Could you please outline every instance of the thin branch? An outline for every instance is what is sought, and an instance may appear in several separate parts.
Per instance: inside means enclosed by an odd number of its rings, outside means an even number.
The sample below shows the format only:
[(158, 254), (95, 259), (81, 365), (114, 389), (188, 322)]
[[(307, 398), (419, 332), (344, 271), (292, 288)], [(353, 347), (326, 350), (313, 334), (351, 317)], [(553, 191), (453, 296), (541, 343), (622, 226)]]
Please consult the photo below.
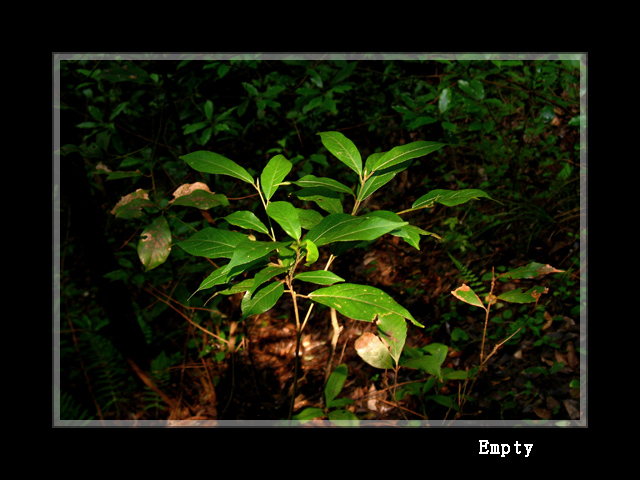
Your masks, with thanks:
[[(156, 293), (145, 287), (143, 289), (170, 307), (185, 319), (192, 325), (206, 333), (211, 336), (228, 345), (229, 341), (213, 333), (201, 326), (193, 322), (190, 318), (168, 301), (164, 299), (159, 297)], [(177, 303), (181, 306), (186, 309), (201, 309), (196, 307), (190, 307), (183, 305), (177, 301), (169, 297), (169, 299)]]

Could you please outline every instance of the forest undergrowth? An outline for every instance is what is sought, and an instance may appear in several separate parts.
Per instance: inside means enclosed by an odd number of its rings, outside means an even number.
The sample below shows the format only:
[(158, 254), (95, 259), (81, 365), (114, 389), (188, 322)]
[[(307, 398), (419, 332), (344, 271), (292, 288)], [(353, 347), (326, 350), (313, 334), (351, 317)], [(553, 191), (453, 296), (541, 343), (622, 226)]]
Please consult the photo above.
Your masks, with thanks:
[[(86, 224), (75, 194), (61, 186), (53, 206), (60, 214), (58, 330), (59, 386), (53, 388), (62, 421), (123, 420), (277, 420), (306, 411), (345, 411), (360, 421), (437, 420), (520, 420), (532, 422), (580, 420), (586, 379), (585, 325), (580, 323), (586, 309), (586, 269), (583, 191), (587, 167), (581, 163), (581, 62), (561, 59), (378, 61), (366, 64), (357, 60), (177, 60), (109, 61), (80, 58), (60, 63), (61, 162), (75, 166), (85, 176), (110, 260), (101, 281), (123, 286), (131, 310), (126, 318), (139, 334), (148, 366), (126, 349), (101, 297), (105, 291), (80, 230)], [(352, 139), (366, 156), (422, 140), (446, 143), (445, 147), (413, 164), (361, 204), (362, 212), (407, 210), (425, 191), (483, 189), (493, 201), (473, 201), (450, 209), (438, 203), (402, 215), (402, 219), (435, 236), (421, 236), (418, 250), (401, 237), (388, 234), (334, 257), (320, 248), (317, 265), (331, 264), (335, 276), (384, 291), (412, 314), (424, 329), (410, 325), (398, 369), (380, 369), (365, 362), (355, 345), (365, 333), (377, 334), (377, 323), (355, 320), (320, 304), (313, 310), (299, 343), (300, 372), (294, 374), (297, 327), (292, 298), (284, 296), (273, 308), (243, 319), (245, 291), (212, 290), (194, 294), (203, 278), (220, 265), (216, 259), (189, 256), (177, 245), (205, 227), (234, 229), (224, 218), (236, 210), (258, 212), (259, 198), (238, 179), (194, 172), (179, 157), (198, 150), (215, 151), (241, 162), (254, 177), (277, 154), (289, 159), (295, 179), (309, 175), (332, 177), (349, 186), (358, 183), (354, 172), (338, 173), (335, 158), (320, 142), (317, 132), (338, 131)], [(140, 237), (159, 211), (168, 212), (171, 254), (152, 268), (140, 254)], [(198, 181), (209, 183), (208, 207), (179, 210), (173, 194), (180, 184)], [(530, 291), (539, 284), (548, 290), (532, 303), (507, 303), (488, 292)], [(556, 271), (541, 278), (509, 278), (505, 273), (532, 263), (550, 266)], [(140, 188), (149, 192), (150, 204), (141, 195), (136, 214), (116, 215), (119, 200)], [(462, 284), (470, 287), (491, 310), (485, 324), (485, 311), (452, 295)], [(402, 367), (409, 359), (442, 357), (437, 369)], [(347, 214), (354, 205), (340, 196)], [(340, 326), (336, 341), (332, 325)]]

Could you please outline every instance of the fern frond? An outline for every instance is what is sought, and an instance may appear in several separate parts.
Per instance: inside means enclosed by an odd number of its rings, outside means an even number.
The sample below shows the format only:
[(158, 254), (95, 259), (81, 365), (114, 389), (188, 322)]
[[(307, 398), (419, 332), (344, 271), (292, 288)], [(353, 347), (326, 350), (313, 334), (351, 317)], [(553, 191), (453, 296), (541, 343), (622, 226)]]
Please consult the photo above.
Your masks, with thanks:
[(463, 282), (471, 287), (476, 293), (481, 294), (486, 292), (486, 287), (479, 277), (465, 265), (457, 259), (449, 252), (446, 252), (460, 273), (460, 277)]
[(129, 401), (130, 392), (136, 387), (126, 368), (126, 363), (119, 352), (108, 339), (97, 333), (87, 332), (82, 340), (88, 343), (89, 348), (85, 350), (87, 371), (89, 372), (94, 387), (93, 391), (95, 399), (105, 416), (109, 413), (116, 418), (121, 418), (122, 410)]
[[(67, 421), (73, 421), (74, 426), (80, 426), (87, 423), (94, 418), (88, 411), (77, 404), (71, 395), (66, 392), (60, 392), (60, 419), (63, 424)], [(79, 421), (85, 421), (78, 424), (77, 422)]]
[[(154, 383), (160, 390), (164, 390), (169, 386), (171, 378), (170, 371), (170, 367), (174, 366), (182, 357), (181, 353), (177, 352), (168, 357), (163, 350), (157, 357), (152, 360), (150, 375)], [(153, 408), (165, 410), (166, 406), (164, 402), (156, 392), (145, 385), (143, 399), (145, 405), (143, 410), (148, 410)]]

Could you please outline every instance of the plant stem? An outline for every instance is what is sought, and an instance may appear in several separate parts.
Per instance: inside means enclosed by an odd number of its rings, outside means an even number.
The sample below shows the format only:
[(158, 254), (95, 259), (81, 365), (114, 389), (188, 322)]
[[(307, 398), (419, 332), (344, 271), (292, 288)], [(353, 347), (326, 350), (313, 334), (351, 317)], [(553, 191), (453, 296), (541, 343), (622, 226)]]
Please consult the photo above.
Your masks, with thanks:
[(294, 381), (293, 385), (288, 418), (290, 420), (292, 419), (295, 401), (296, 395), (297, 385), (299, 366), (299, 348), (300, 344), (301, 332), (296, 332), (296, 346), (295, 350), (294, 373)]
[[(311, 315), (315, 304), (311, 303), (306, 313), (304, 320), (300, 324), (300, 317), (297, 302), (297, 294), (293, 288), (292, 284), (293, 274), (300, 258), (298, 257), (294, 267), (285, 280), (293, 301), (296, 324), (296, 341), (294, 369), (294, 380), (290, 405), (289, 418), (292, 419), (296, 393), (300, 360), (299, 355), (299, 349), (301, 336), (305, 326)], [(335, 258), (336, 257), (332, 254), (328, 260), (324, 270), (327, 271)], [(332, 307), (332, 315), (335, 315), (335, 311)], [(337, 338), (335, 340), (337, 343)]]
[(331, 346), (329, 356), (325, 370), (325, 384), (326, 384), (330, 375), (333, 355), (334, 355), (341, 329), (338, 323), (336, 310), (332, 307), (330, 310), (331, 315), (331, 319), (333, 330), (333, 334), (331, 342)]
[[(259, 177), (254, 185), (253, 183), (254, 188), (256, 189), (258, 193), (266, 213), (268, 203), (269, 202), (264, 199), (260, 186), (259, 179)], [(267, 213), (267, 218), (269, 225), (270, 230), (271, 234), (267, 233), (267, 234), (275, 243), (276, 239), (272, 224), (271, 219)]]
[(488, 306), (485, 309), (486, 312), (485, 321), (483, 332), (482, 342), (480, 356), (480, 364), (482, 369), (484, 362), (483, 360), (484, 354), (484, 350), (486, 335), (488, 324), (490, 310), (492, 302), (491, 301), (493, 297), (493, 293), (496, 279), (495, 274), (493, 267), (492, 268), (492, 274), (491, 289), (490, 289)]
[[(471, 392), (480, 374), (488, 361), (498, 350), (498, 349), (513, 337), (526, 325), (530, 317), (527, 318), (518, 329), (501, 342), (495, 345), (489, 355), (484, 359), (484, 347), (490, 308), (492, 303), (494, 286), (495, 286), (495, 271), (492, 267), (492, 279), (488, 305), (486, 309), (486, 314), (480, 358), (480, 364), (477, 372), (468, 390), (467, 389), (468, 379), (465, 380), (462, 393), (458, 393), (459, 410), (454, 417), (454, 420), (462, 416), (462, 411), (467, 399)], [(538, 301), (537, 299), (531, 313), (533, 313), (537, 307)]]
[(300, 340), (302, 332), (302, 328), (300, 321), (296, 293), (292, 285), (292, 274), (286, 276), (286, 283), (293, 301), (296, 326), (296, 341), (294, 367), (294, 376), (290, 406), (288, 418), (290, 420), (292, 419), (296, 394), (299, 368), (299, 352)]

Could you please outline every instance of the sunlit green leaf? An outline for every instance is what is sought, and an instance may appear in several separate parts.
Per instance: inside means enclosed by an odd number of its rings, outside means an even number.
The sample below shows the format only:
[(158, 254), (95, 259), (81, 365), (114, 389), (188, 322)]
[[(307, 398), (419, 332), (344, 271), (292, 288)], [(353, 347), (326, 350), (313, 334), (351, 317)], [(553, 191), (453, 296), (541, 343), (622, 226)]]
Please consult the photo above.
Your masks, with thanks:
[(313, 209), (309, 209), (297, 208), (297, 210), (300, 222), (303, 229), (309, 230), (316, 226), (323, 218), (322, 214)]
[(473, 199), (477, 199), (483, 197), (491, 199), (491, 198), (488, 194), (481, 190), (475, 189), (465, 189), (456, 191), (452, 190), (436, 189), (420, 197), (413, 203), (412, 208), (415, 209), (432, 206), (436, 202), (448, 206), (453, 206), (461, 204)]
[(352, 195), (353, 195), (352, 189), (337, 181), (333, 179), (324, 177), (317, 177), (313, 175), (307, 175), (294, 182), (291, 182), (303, 188), (322, 187), (338, 192), (346, 193)]
[(312, 283), (323, 285), (331, 285), (340, 282), (344, 282), (345, 280), (332, 272), (321, 270), (317, 270), (315, 271), (301, 272), (294, 277), (294, 280), (299, 280)]
[(176, 244), (190, 254), (196, 256), (200, 256), (208, 258), (231, 258), (233, 255), (238, 244), (243, 241), (247, 240), (247, 236), (240, 233), (227, 230), (223, 230), (211, 227), (206, 227), (193, 235), (189, 238)]
[(308, 232), (305, 238), (309, 239), (319, 246), (325, 245), (333, 242), (362, 241), (374, 240), (387, 233), (408, 224), (408, 222), (401, 223), (378, 217), (356, 216), (345, 214), (330, 214), (321, 221), (321, 222)]
[(325, 396), (325, 401), (327, 406), (330, 407), (333, 401), (341, 391), (346, 381), (348, 373), (348, 368), (346, 364), (339, 364), (330, 375), (324, 390)]
[(197, 151), (179, 157), (186, 162), (194, 169), (200, 172), (226, 175), (234, 177), (249, 183), (254, 184), (254, 180), (246, 170), (235, 162), (216, 153), (207, 151)]
[(250, 291), (253, 287), (254, 283), (254, 278), (249, 278), (237, 283), (226, 289), (218, 291), (217, 294), (226, 295), (233, 295), (239, 293), (246, 292)]
[(343, 213), (343, 208), (339, 193), (326, 187), (310, 187), (308, 188), (304, 188), (293, 193), (301, 200), (314, 202), (322, 209), (330, 213)]
[(237, 244), (234, 248), (230, 261), (227, 267), (229, 269), (237, 265), (241, 265), (246, 264), (260, 258), (264, 257), (269, 254), (274, 250), (286, 244), (279, 242), (273, 242), (253, 241), (246, 239)]
[(356, 284), (345, 283), (319, 289), (309, 294), (309, 298), (318, 303), (334, 308), (343, 315), (353, 319), (373, 322), (375, 318), (393, 314), (398, 315), (411, 321), (416, 325), (422, 327), (405, 308), (400, 305), (384, 291), (374, 287)]
[[(203, 280), (197, 290), (192, 295), (193, 297), (198, 291), (209, 289), (215, 286), (227, 284), (235, 277), (255, 268), (260, 268), (264, 266), (264, 260), (258, 259), (247, 264), (237, 265), (231, 268), (225, 265), (218, 268)], [(258, 280), (258, 275), (257, 273), (255, 279), (251, 279), (254, 283), (250, 290), (254, 290), (259, 287)]]
[(237, 211), (223, 218), (228, 222), (233, 225), (238, 226), (242, 228), (256, 230), (264, 234), (268, 234), (268, 230), (266, 226), (261, 222), (255, 214), (249, 211)]
[(408, 368), (419, 369), (423, 370), (442, 379), (442, 374), (441, 367), (445, 360), (448, 352), (448, 347), (445, 345), (437, 343), (432, 343), (422, 348), (426, 351), (427, 355), (423, 355), (409, 359), (403, 362), (402, 365)]
[(254, 284), (249, 292), (252, 294), (264, 283), (274, 277), (281, 274), (286, 272), (290, 268), (286, 267), (268, 266), (256, 273), (254, 280)]
[(330, 410), (327, 414), (327, 418), (334, 423), (337, 422), (337, 425), (342, 426), (358, 426), (360, 423), (360, 421), (356, 414), (346, 409), (338, 409), (336, 410)]
[(301, 227), (297, 210), (291, 203), (283, 201), (273, 202), (268, 204), (266, 211), (267, 214), (281, 226), (287, 235), (299, 241), (301, 237)]
[[(420, 235), (431, 235), (440, 238), (436, 235), (416, 227), (416, 226), (407, 224), (391, 231), (389, 234), (403, 238), (408, 243), (415, 248), (419, 250)], [(393, 212), (382, 210), (377, 210), (367, 214), (367, 216), (378, 216), (382, 218), (385, 218), (391, 221), (404, 222), (400, 216)]]
[(321, 136), (321, 140), (325, 147), (337, 158), (360, 176), (362, 175), (362, 161), (361, 156), (355, 144), (341, 133), (333, 131), (335, 132), (324, 132), (317, 134)]
[(379, 317), (377, 327), (379, 335), (386, 343), (389, 347), (390, 354), (396, 363), (398, 362), (406, 340), (407, 332), (407, 324), (403, 317), (399, 315), (387, 315)]
[(390, 168), (406, 161), (426, 155), (446, 146), (446, 144), (442, 143), (427, 141), (416, 141), (408, 144), (395, 147), (377, 159), (376, 161), (372, 162), (370, 172)]
[(264, 286), (256, 291), (252, 294), (246, 293), (241, 302), (242, 320), (243, 320), (250, 316), (263, 313), (271, 309), (277, 302), (284, 292), (284, 286), (282, 282), (278, 281), (274, 281)]
[(227, 283), (229, 278), (229, 274), (226, 265), (218, 268), (204, 279), (194, 294), (199, 291), (211, 288), (217, 285), (221, 285)]
[(317, 247), (310, 239), (305, 239), (303, 243), (307, 251), (306, 257), (306, 261), (305, 265), (308, 266), (314, 263), (318, 260), (319, 256), (319, 252)]
[(314, 407), (309, 407), (304, 409), (299, 413), (291, 417), (293, 420), (306, 421), (316, 419), (320, 419), (325, 417), (325, 413), (322, 408)]
[[(363, 201), (383, 186), (388, 183), (399, 173), (407, 169), (412, 164), (411, 160), (410, 160), (396, 164), (390, 167), (375, 171), (374, 172), (363, 185), (358, 188), (357, 200)], [(370, 157), (377, 158), (373, 156), (378, 155), (380, 159), (385, 154), (375, 154)], [(376, 162), (371, 162), (372, 166)], [(367, 166), (367, 171), (369, 171), (369, 166)], [(367, 165), (369, 165), (369, 161), (367, 161)]]
[(265, 195), (265, 199), (269, 200), (278, 188), (278, 184), (284, 180), (292, 168), (292, 163), (286, 159), (283, 155), (276, 155), (265, 166), (260, 178), (261, 187)]

